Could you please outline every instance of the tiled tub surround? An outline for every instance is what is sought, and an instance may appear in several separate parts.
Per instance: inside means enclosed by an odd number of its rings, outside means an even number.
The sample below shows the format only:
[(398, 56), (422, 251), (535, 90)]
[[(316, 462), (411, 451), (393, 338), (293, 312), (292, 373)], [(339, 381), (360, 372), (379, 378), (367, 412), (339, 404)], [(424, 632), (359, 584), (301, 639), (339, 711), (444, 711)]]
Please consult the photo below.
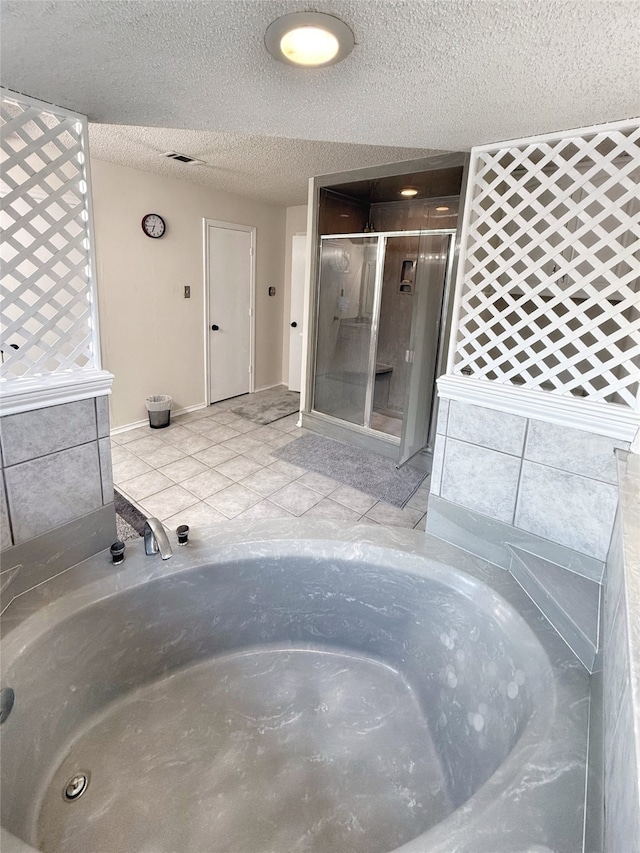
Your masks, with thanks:
[[(196, 834), (225, 819), (220, 851), (292, 850), (307, 817), (321, 830), (329, 818), (334, 836), (314, 835), (314, 850), (388, 853), (514, 853), (516, 850), (582, 851), (589, 676), (509, 574), (458, 549), (415, 531), (302, 520), (231, 521), (227, 525), (194, 528), (188, 548), (176, 548), (172, 560), (144, 556), (141, 540), (129, 544), (125, 562), (118, 571), (104, 552), (12, 602), (4, 620), (3, 684), (14, 686), (17, 704), (1, 731), (4, 827), (42, 850), (95, 850), (89, 834), (99, 822), (100, 849), (202, 849)], [(211, 728), (215, 703), (203, 720), (208, 739), (223, 737), (229, 723), (266, 744), (274, 737), (296, 738), (296, 714), (288, 714), (301, 700), (294, 684), (328, 696), (309, 705), (303, 715), (305, 739), (321, 732), (317, 755), (330, 748), (334, 715), (354, 712), (336, 700), (334, 673), (328, 690), (323, 674), (339, 654), (342, 668), (354, 677), (363, 661), (420, 699), (394, 704), (394, 693), (386, 689), (365, 712), (382, 714), (356, 736), (341, 730), (349, 748), (342, 759), (338, 737), (337, 766), (348, 783), (334, 810), (326, 805), (336, 793), (321, 785), (333, 768), (312, 760), (299, 777), (304, 753), (280, 754), (281, 772), (273, 771), (263, 779), (270, 796), (253, 796), (248, 824), (240, 784), (237, 798), (198, 816), (197, 799), (233, 788), (233, 772), (221, 788), (225, 754), (236, 771), (239, 745), (231, 730), (227, 751), (206, 763), (204, 774), (192, 779), (202, 760), (195, 749), (193, 763), (170, 760), (165, 767), (157, 745), (178, 742), (183, 758), (198, 730), (190, 718), (200, 707), (191, 692), (212, 667), (244, 665), (272, 649), (300, 648), (288, 653), (288, 681), (268, 675), (273, 660), (256, 667), (249, 678), (238, 671), (227, 684), (237, 702), (264, 701), (273, 693), (281, 704), (287, 726), (264, 725), (251, 734), (255, 708), (246, 719), (221, 717), (221, 727)], [(380, 753), (365, 746), (396, 719), (403, 747), (392, 749), (393, 774), (407, 773), (405, 789), (416, 787), (416, 797), (375, 799), (375, 785), (387, 783), (389, 773), (365, 769)], [(59, 795), (78, 761), (92, 774), (88, 792), (71, 805)], [(144, 783), (119, 788), (115, 765), (122, 756), (126, 773), (130, 751), (141, 749), (136, 766)], [(411, 727), (402, 724), (401, 715), (421, 707), (429, 736), (411, 745)], [(127, 754), (117, 747), (119, 736), (106, 729), (120, 718), (141, 729), (129, 743)], [(165, 711), (172, 684), (192, 682), (168, 723)], [(314, 667), (305, 667), (298, 685), (294, 655), (322, 652)], [(339, 810), (359, 810), (373, 792), (375, 805), (358, 823)], [(113, 747), (91, 753), (91, 737), (114, 737)], [(151, 821), (134, 803), (131, 826), (126, 819), (128, 804), (141, 797)], [(279, 809), (277, 819), (269, 820), (270, 803), (278, 810), (284, 798), (301, 806)], [(175, 784), (165, 801), (161, 786), (182, 773), (183, 784)], [(443, 796), (439, 813), (424, 808), (433, 796)], [(422, 749), (433, 746), (425, 783)], [(43, 786), (43, 773), (55, 773), (49, 798)], [(171, 734), (150, 741), (151, 731), (168, 725)], [(270, 687), (252, 692), (265, 670)], [(328, 800), (321, 804), (312, 799), (320, 784)], [(1, 849), (18, 850), (5, 832)], [(112, 785), (117, 819), (108, 814)], [(204, 678), (210, 692), (221, 680)], [(180, 821), (166, 820), (173, 807)], [(253, 772), (244, 781), (260, 782)]]
[[(32, 585), (82, 559), (101, 550), (113, 540), (115, 531), (109, 429), (108, 397), (100, 396), (21, 413), (3, 416), (0, 420), (0, 443), (2, 463), (0, 490), (1, 509), (2, 573), (14, 572), (15, 576), (7, 594), (15, 595)], [(17, 575), (13, 569), (21, 567)]]
[(620, 502), (606, 568), (604, 587), (603, 695), (604, 715), (605, 853), (639, 853), (640, 849), (640, 456), (632, 453), (619, 453)]
[(591, 671), (594, 666), (597, 638), (600, 588), (617, 505), (617, 475), (614, 450), (629, 448), (627, 443), (582, 431), (452, 400), (441, 400), (431, 485), (430, 511), (427, 522), (427, 531), (512, 571)]

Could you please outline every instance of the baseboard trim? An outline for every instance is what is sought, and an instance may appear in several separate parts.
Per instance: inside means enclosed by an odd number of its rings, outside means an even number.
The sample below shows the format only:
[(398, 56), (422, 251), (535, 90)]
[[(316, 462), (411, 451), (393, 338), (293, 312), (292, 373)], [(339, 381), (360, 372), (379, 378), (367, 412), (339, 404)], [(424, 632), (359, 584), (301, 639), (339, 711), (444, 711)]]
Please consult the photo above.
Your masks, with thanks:
[(255, 388), (254, 393), (269, 390), (274, 388), (283, 387), (288, 389), (288, 385), (281, 381), (274, 384), (268, 385), (263, 386)]
[[(149, 422), (147, 417), (145, 419), (133, 422), (117, 427), (111, 428), (110, 433), (111, 435), (115, 435), (129, 431), (143, 426), (147, 426)], [(191, 412), (207, 408), (208, 404), (203, 402), (192, 406), (185, 407), (171, 411), (172, 416), (177, 416)]]

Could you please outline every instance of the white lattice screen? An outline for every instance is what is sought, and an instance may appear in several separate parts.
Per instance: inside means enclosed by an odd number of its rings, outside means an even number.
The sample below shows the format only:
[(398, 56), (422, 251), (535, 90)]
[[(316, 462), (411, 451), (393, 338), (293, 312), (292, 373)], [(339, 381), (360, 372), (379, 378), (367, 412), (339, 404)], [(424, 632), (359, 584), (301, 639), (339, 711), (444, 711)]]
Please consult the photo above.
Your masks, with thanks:
[(2, 169), (2, 210), (0, 222), (2, 230), (0, 290), (1, 374), (5, 381), (99, 367), (89, 222), (90, 214), (86, 120), (82, 117), (2, 90), (0, 117)]
[(640, 126), (616, 124), (588, 132), (473, 149), (463, 245), (465, 264), (457, 296), (457, 331), (450, 373), (468, 375), (502, 384), (633, 407), (637, 405), (640, 364)]

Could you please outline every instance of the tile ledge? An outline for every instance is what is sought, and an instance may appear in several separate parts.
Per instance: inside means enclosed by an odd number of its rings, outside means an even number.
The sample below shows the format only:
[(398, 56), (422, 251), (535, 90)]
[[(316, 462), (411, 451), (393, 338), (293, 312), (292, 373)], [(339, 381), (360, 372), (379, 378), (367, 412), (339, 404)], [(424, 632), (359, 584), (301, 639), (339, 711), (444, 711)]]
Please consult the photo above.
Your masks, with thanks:
[(5, 379), (0, 382), (0, 416), (16, 414), (110, 394), (114, 376), (107, 371), (95, 369), (70, 371), (59, 374), (50, 374), (43, 377), (33, 377), (22, 379)]

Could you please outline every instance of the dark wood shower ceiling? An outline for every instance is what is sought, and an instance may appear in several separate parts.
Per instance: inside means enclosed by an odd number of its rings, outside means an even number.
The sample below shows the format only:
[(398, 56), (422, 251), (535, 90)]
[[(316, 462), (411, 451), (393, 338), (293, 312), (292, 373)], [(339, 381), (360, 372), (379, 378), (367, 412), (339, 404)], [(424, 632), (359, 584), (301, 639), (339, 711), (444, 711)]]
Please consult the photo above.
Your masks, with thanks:
[(463, 167), (450, 168), (384, 177), (373, 180), (366, 180), (332, 185), (329, 189), (351, 198), (361, 203), (372, 204), (408, 200), (399, 194), (403, 188), (410, 187), (419, 191), (414, 199), (434, 198), (460, 195)]

